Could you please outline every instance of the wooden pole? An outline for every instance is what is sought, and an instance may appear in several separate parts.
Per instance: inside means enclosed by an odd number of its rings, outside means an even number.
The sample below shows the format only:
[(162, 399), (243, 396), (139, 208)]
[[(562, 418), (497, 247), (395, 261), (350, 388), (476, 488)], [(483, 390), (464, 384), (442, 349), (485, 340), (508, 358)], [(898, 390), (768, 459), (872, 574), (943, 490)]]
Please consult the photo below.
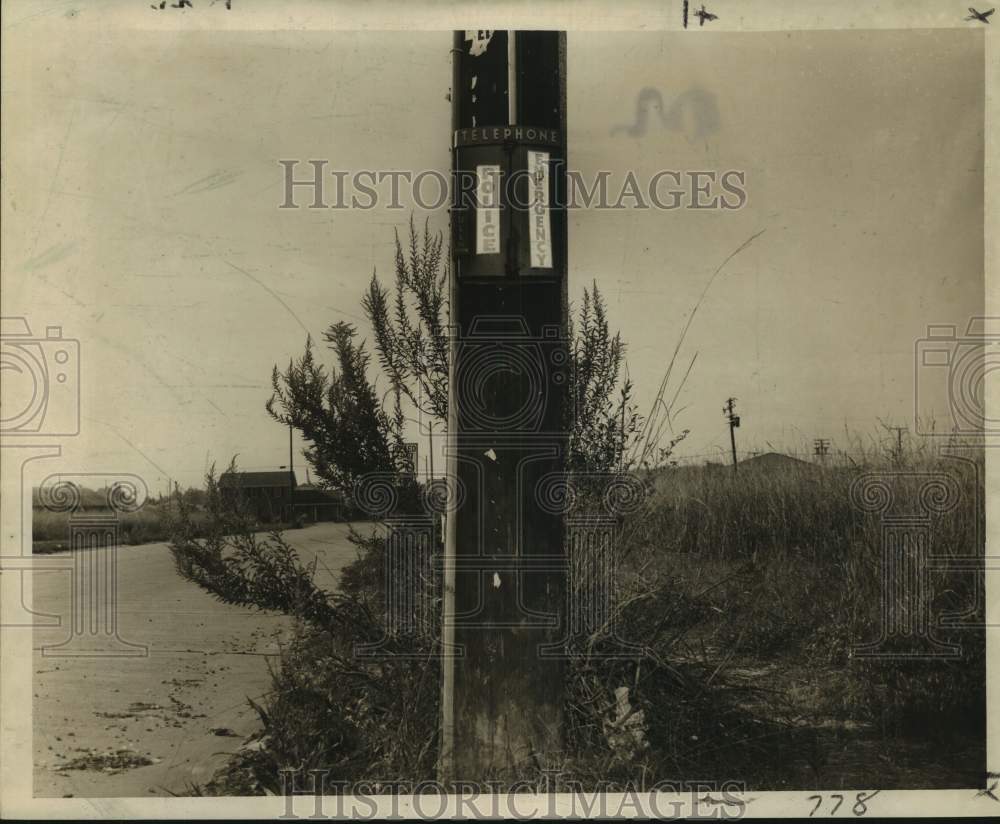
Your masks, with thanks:
[(734, 473), (738, 473), (737, 460), (737, 454), (735, 440), (735, 430), (740, 424), (740, 420), (739, 416), (735, 414), (735, 398), (731, 397), (727, 399), (724, 411), (727, 415), (730, 430), (732, 457)]
[(738, 465), (735, 439), (735, 426), (731, 420), (730, 422), (731, 447), (734, 472), (738, 471), (737, 468), (737, 463)]
[(456, 197), (452, 212), (451, 354), (448, 438), (448, 478), (457, 506), (447, 517), (443, 604), (443, 659), (440, 778), (445, 781), (520, 778), (534, 773), (562, 749), (562, 663), (559, 653), (566, 583), (562, 517), (541, 505), (538, 491), (544, 478), (563, 471), (567, 441), (564, 412), (568, 373), (566, 277), (567, 249), (565, 203), (565, 34), (557, 32), (456, 31), (453, 50), (453, 163)]
[(433, 481), (434, 477), (434, 422), (432, 419), (429, 424), (428, 436), (429, 438), (429, 464), (430, 480)]

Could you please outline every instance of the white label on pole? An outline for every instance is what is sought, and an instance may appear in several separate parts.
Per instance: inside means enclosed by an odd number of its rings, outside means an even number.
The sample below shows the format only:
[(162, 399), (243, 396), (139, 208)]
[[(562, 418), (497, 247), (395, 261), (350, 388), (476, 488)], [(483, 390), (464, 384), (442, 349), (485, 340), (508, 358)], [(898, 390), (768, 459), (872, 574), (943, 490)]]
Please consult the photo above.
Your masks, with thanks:
[(476, 203), (476, 254), (500, 254), (500, 220), (499, 193), (500, 165), (478, 165), (477, 170)]
[(531, 192), (529, 218), (530, 267), (552, 269), (552, 253), (549, 208), (549, 152), (528, 151), (529, 184)]
[(474, 57), (480, 56), (486, 52), (489, 43), (492, 38), (493, 30), (465, 30), (464, 40), (471, 41), (469, 54)]

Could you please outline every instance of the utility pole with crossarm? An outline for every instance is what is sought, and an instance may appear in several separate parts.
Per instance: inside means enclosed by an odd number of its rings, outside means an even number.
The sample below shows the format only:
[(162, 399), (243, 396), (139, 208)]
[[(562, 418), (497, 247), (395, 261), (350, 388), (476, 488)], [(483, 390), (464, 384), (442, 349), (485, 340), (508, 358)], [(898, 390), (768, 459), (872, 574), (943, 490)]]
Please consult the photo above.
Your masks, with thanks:
[(735, 413), (735, 404), (736, 398), (730, 397), (726, 402), (723, 411), (727, 418), (729, 425), (731, 440), (732, 458), (734, 473), (737, 473), (737, 454), (735, 440), (735, 428), (740, 427), (740, 416)]

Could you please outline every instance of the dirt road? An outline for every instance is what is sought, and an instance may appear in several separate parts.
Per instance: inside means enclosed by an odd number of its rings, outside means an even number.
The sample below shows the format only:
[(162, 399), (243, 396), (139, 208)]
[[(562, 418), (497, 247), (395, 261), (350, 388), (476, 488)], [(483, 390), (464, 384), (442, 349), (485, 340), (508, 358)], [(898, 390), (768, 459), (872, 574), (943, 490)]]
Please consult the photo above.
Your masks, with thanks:
[[(281, 640), (288, 637), (291, 622), (283, 616), (225, 605), (177, 575), (166, 544), (123, 547), (118, 552), (118, 625), (121, 639), (148, 647), (148, 654), (130, 657), (60, 657), (42, 649), (61, 643), (69, 634), (68, 628), (36, 629), (33, 644), (34, 795), (58, 798), (70, 794), (81, 797), (170, 795), (207, 781), (257, 726), (257, 718), (245, 698), (261, 698), (270, 687), (268, 661), (275, 662)], [(318, 556), (317, 582), (324, 587), (336, 587), (341, 568), (357, 557), (345, 524), (321, 524), (284, 533), (306, 561)], [(70, 613), (70, 575), (64, 571), (34, 575), (34, 609), (66, 618)]]

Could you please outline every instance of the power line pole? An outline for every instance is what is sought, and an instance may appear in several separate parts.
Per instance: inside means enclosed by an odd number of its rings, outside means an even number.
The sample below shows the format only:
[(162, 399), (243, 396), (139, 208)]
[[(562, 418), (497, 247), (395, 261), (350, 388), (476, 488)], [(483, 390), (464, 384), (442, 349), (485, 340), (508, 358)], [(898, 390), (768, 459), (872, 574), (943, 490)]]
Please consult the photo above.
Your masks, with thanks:
[(902, 438), (903, 434), (908, 433), (908, 427), (904, 426), (891, 426), (885, 423), (880, 418), (880, 422), (887, 432), (895, 432), (896, 436), (896, 444), (891, 454), (894, 464), (901, 464), (903, 461), (903, 455)]
[(729, 425), (731, 440), (732, 457), (734, 474), (737, 472), (737, 456), (735, 440), (735, 428), (740, 427), (740, 416), (735, 414), (735, 404), (736, 398), (729, 397), (723, 409), (724, 413), (727, 417)]
[(429, 460), (430, 478), (432, 481), (434, 477), (434, 422), (430, 420), (428, 433), (429, 439)]
[(543, 479), (563, 473), (567, 439), (563, 413), (568, 375), (568, 319), (565, 190), (565, 33), (550, 31), (471, 30), (454, 32), (452, 91), (454, 188), (457, 200), (452, 209), (451, 357), (447, 440), (448, 482), (454, 494), (446, 523), (443, 594), (441, 728), (438, 771), (441, 781), (501, 779), (522, 775), (525, 765), (555, 757), (562, 748), (563, 663), (553, 651), (562, 639), (561, 615), (566, 584), (562, 516), (545, 507), (537, 492)]
[(901, 463), (903, 458), (902, 437), (903, 433), (908, 433), (908, 427), (892, 427), (896, 432), (897, 437), (896, 456), (896, 462)]
[(620, 449), (621, 449), (619, 465), (619, 473), (623, 472), (626, 447), (626, 406), (623, 398), (621, 417), (621, 438)]
[(814, 453), (821, 464), (825, 466), (827, 455), (828, 455), (830, 442), (828, 439), (819, 438), (814, 440)]

